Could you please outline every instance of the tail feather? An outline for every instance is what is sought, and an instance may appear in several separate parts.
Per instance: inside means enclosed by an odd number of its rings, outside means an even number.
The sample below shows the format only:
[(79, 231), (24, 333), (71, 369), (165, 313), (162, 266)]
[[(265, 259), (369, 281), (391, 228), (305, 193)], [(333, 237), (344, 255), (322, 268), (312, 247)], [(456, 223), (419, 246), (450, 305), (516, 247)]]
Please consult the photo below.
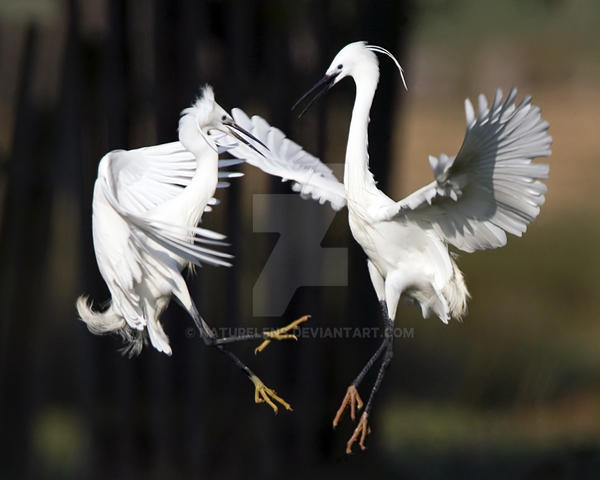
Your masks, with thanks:
[(111, 304), (105, 311), (95, 311), (90, 303), (87, 296), (79, 296), (76, 302), (76, 307), (80, 320), (86, 324), (90, 332), (96, 335), (102, 335), (114, 333), (120, 335), (126, 345), (120, 350), (124, 355), (128, 355), (130, 358), (140, 353), (143, 347), (147, 342), (147, 333), (143, 330), (137, 330), (130, 327), (122, 316), (118, 315), (113, 309)]
[(463, 275), (453, 259), (452, 261), (454, 275), (448, 284), (443, 288), (443, 295), (447, 301), (451, 317), (460, 321), (467, 310), (467, 301), (470, 295), (466, 286)]
[(143, 330), (139, 330), (132, 328), (126, 324), (124, 327), (116, 332), (121, 336), (125, 345), (119, 349), (120, 353), (131, 358), (140, 354), (144, 346), (148, 344), (148, 335), (145, 329)]
[(77, 300), (76, 305), (77, 311), (81, 320), (86, 324), (91, 333), (98, 335), (112, 333), (121, 329), (125, 326), (125, 322), (124, 318), (116, 314), (110, 306), (103, 312), (93, 310), (92, 304), (88, 302), (88, 296), (80, 296)]

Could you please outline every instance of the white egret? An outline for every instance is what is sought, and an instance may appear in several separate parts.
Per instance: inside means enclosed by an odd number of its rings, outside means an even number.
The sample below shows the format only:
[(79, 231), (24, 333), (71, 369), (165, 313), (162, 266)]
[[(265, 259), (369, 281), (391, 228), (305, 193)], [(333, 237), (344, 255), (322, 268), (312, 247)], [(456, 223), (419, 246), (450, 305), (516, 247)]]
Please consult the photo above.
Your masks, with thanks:
[[(467, 131), (457, 156), (429, 157), (435, 180), (397, 203), (379, 190), (369, 169), (368, 140), (369, 113), (379, 77), (378, 61), (375, 52), (390, 56), (399, 68), (403, 83), (402, 69), (391, 53), (381, 47), (355, 41), (338, 52), (323, 78), (297, 102), (296, 106), (314, 93), (301, 115), (326, 91), (345, 77), (354, 78), (356, 94), (348, 135), (343, 186), (329, 176), (320, 176), (310, 185), (298, 185), (295, 189), (330, 202), (337, 210), (347, 201), (349, 226), (354, 237), (366, 254), (370, 278), (384, 315), (385, 335), (381, 345), (350, 385), (333, 421), (334, 428), (348, 406), (353, 421), (356, 409), (364, 406), (357, 389), (371, 367), (383, 355), (377, 376), (358, 424), (347, 443), (346, 453), (350, 453), (356, 441), (364, 451), (373, 400), (393, 355), (393, 324), (400, 296), (419, 306), (424, 318), (433, 313), (446, 323), (452, 318), (459, 319), (464, 315), (469, 294), (462, 275), (448, 249), (450, 245), (467, 252), (504, 246), (507, 241), (506, 232), (521, 237), (530, 222), (537, 216), (547, 188), (539, 179), (548, 177), (548, 164), (532, 163), (533, 158), (550, 156), (551, 137), (547, 133), (548, 123), (542, 120), (539, 108), (531, 105), (529, 96), (515, 107), (516, 89), (511, 90), (504, 102), (501, 90), (497, 90), (490, 107), (483, 95), (479, 96), (477, 116), (469, 100), (465, 101)], [(235, 120), (269, 147), (271, 153), (263, 157), (241, 145), (231, 151), (246, 155), (246, 160), (285, 178), (302, 178), (296, 166), (318, 161), (285, 138), (283, 134), (257, 116), (250, 120), (235, 109), (232, 113)]]
[(231, 255), (213, 248), (225, 245), (223, 235), (197, 226), (204, 211), (217, 202), (213, 197), (219, 178), (236, 177), (239, 173), (219, 171), (219, 167), (226, 167), (241, 162), (234, 160), (219, 160), (219, 136), (248, 145), (249, 151), (259, 154), (251, 142), (261, 145), (253, 136), (235, 123), (227, 112), (215, 102), (212, 88), (207, 86), (193, 105), (183, 111), (179, 124), (180, 141), (128, 151), (118, 150), (106, 154), (100, 162), (93, 197), (93, 240), (99, 270), (109, 289), (112, 300), (105, 311), (94, 311), (85, 296), (78, 297), (76, 305), (80, 317), (94, 334), (119, 333), (126, 343), (124, 351), (130, 355), (138, 354), (148, 339), (154, 348), (170, 356), (171, 347), (159, 319), (173, 295), (192, 317), (204, 341), (217, 347), (248, 375), (255, 386), (255, 402), (267, 402), (277, 413), (276, 401), (290, 411), (290, 405), (268, 388), (234, 354), (224, 349), (223, 344), (256, 338), (266, 339), (259, 349), (264, 348), (271, 339), (283, 340), (296, 337), (288, 332), (307, 319), (303, 317), (281, 329), (262, 334), (239, 337), (216, 338), (195, 307), (181, 272), (188, 265), (230, 266)]

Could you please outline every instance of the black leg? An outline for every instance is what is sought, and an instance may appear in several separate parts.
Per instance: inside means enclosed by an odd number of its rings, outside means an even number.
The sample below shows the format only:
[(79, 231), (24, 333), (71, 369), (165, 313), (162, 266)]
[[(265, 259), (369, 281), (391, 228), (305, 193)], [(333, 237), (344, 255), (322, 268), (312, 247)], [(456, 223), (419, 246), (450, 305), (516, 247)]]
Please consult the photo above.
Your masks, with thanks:
[(250, 378), (255, 375), (250, 368), (246, 365), (233, 353), (220, 345), (215, 345), (218, 350), (225, 355), (230, 358), (233, 363), (239, 368)]
[(384, 320), (384, 325), (386, 325), (389, 317), (388, 316), (387, 304), (386, 301), (381, 301), (380, 304), (381, 311), (383, 320)]
[[(390, 354), (390, 339), (393, 328), (393, 322), (388, 321), (387, 306), (385, 301), (380, 302), (384, 323), (384, 338), (381, 344), (348, 388), (345, 396), (333, 420), (333, 428), (337, 426), (346, 408), (350, 407), (350, 418), (355, 421), (355, 416), (356, 410), (363, 408), (363, 403), (358, 392), (357, 388), (371, 368), (384, 352), (386, 352), (383, 363), (389, 364), (390, 359), (386, 359)], [(376, 383), (377, 386), (375, 390), (379, 388), (383, 375), (380, 369)], [(373, 392), (372, 390), (369, 400), (369, 404), (372, 403)], [(350, 445), (355, 441), (351, 439)], [(365, 440), (361, 438), (361, 443)]]
[[(366, 366), (370, 368), (376, 359), (384, 352), (384, 356), (379, 369), (377, 377), (371, 391), (364, 411), (361, 416), (357, 426), (347, 443), (346, 448), (346, 453), (351, 455), (353, 443), (357, 442), (362, 450), (366, 449), (365, 444), (366, 436), (371, 432), (368, 423), (368, 418), (372, 408), (374, 397), (379, 389), (384, 377), (386, 371), (393, 357), (393, 320), (387, 317), (387, 309), (383, 308), (386, 318), (386, 323), (384, 335), (385, 337), (379, 349)], [(354, 389), (354, 393), (358, 396), (354, 386), (349, 387)], [(359, 402), (359, 409), (362, 403), (363, 402)]]
[(226, 356), (250, 378), (255, 374), (233, 353), (226, 349), (218, 343), (218, 339), (214, 335), (212, 331), (201, 316), (196, 311), (197, 318), (193, 318), (195, 322), (201, 337), (207, 346), (214, 346), (222, 353)]
[[(225, 355), (250, 378), (255, 374), (234, 354), (225, 348), (220, 344), (219, 339), (215, 337), (213, 332), (200, 314), (194, 308), (194, 312), (193, 318), (202, 339), (207, 346), (215, 346), (219, 351)], [(251, 338), (243, 338), (247, 340)]]
[(385, 347), (385, 353), (379, 369), (377, 377), (371, 391), (364, 413), (368, 415), (371, 410), (374, 396), (380, 387), (388, 367), (393, 357), (393, 321), (389, 319), (386, 328), (384, 343), (381, 347)]
[[(377, 350), (365, 365), (361, 371), (354, 380), (352, 383), (356, 388), (361, 383), (364, 377), (368, 372), (387, 347), (387, 333), (384, 334), (384, 339), (381, 344)], [(387, 305), (385, 301), (381, 301), (380, 304), (384, 322), (384, 328), (387, 332), (388, 326), (388, 320)]]
[(361, 371), (353, 381), (351, 384), (357, 388), (362, 381), (364, 377), (372, 367), (377, 360), (381, 355), (387, 346), (387, 341), (388, 340), (384, 339), (379, 347), (369, 360), (365, 365)]
[[(295, 335), (286, 333), (293, 330), (300, 324), (307, 320), (310, 316), (306, 315), (298, 319), (286, 326), (281, 328), (252, 334), (226, 336), (224, 337), (216, 337), (212, 330), (201, 316), (196, 310), (194, 313), (193, 319), (203, 341), (208, 345), (221, 345), (243, 341), (256, 340), (263, 340), (282, 339), (291, 338), (296, 339)], [(273, 335), (279, 333), (280, 339)]]
[[(233, 337), (216, 338), (214, 334), (203, 319), (195, 309), (194, 321), (205, 344), (209, 346), (214, 346), (227, 357), (240, 369), (245, 373), (255, 386), (255, 403), (267, 403), (276, 414), (278, 411), (277, 403), (281, 405), (287, 410), (292, 410), (291, 406), (283, 399), (276, 395), (275, 391), (265, 386), (258, 376), (233, 353), (225, 348), (223, 344), (246, 340), (259, 339), (265, 340), (262, 344), (266, 344), (275, 337), (269, 336), (269, 332), (265, 332), (264, 334), (248, 335)], [(306, 320), (303, 316), (303, 318), (291, 323), (292, 326)], [(286, 331), (289, 326), (277, 331)], [(291, 338), (287, 335), (279, 338)]]

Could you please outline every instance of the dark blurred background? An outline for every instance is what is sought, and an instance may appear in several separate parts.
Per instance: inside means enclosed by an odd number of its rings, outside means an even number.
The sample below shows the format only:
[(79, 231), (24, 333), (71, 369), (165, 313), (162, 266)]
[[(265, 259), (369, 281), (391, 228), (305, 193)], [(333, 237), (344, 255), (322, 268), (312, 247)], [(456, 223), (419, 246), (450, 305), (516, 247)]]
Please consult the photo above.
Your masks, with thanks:
[[(597, 478), (600, 471), (600, 322), (597, 296), (600, 284), (598, 161), (599, 157), (600, 3), (593, 0), (483, 0), (324, 1), (2, 0), (0, 12), (0, 478), (275, 478), (355, 478), (378, 475), (399, 478)], [(547, 203), (523, 239), (511, 238), (507, 248), (461, 256), (459, 261), (473, 296), (465, 322), (444, 325), (436, 319), (423, 320), (413, 307), (400, 306), (396, 324), (415, 333), (396, 342), (396, 356), (376, 401), (367, 451), (347, 457), (343, 448), (354, 427), (346, 420), (334, 433), (330, 423), (346, 388), (377, 345), (376, 339), (304, 338), (297, 342), (275, 343), (255, 358), (254, 343), (232, 347), (265, 381), (293, 404), (294, 412), (273, 412), (253, 402), (253, 386), (220, 355), (187, 334), (193, 323), (175, 304), (161, 317), (175, 353), (169, 358), (149, 348), (132, 361), (118, 354), (118, 338), (92, 336), (75, 317), (74, 300), (84, 292), (101, 304), (109, 295), (97, 269), (91, 239), (91, 197), (98, 161), (107, 151), (175, 140), (179, 111), (190, 103), (203, 83), (213, 84), (219, 104), (261, 114), (328, 163), (341, 163), (353, 97), (352, 83), (346, 80), (300, 122), (289, 108), (324, 72), (336, 52), (345, 44), (362, 38), (395, 52), (405, 68), (409, 90), (404, 93), (391, 61), (381, 60), (382, 78), (371, 117), (370, 160), (380, 187), (397, 199), (431, 180), (427, 154), (456, 153), (464, 134), (463, 98), (516, 86), (541, 106), (554, 140)], [(378, 306), (369, 281), (363, 254), (351, 239), (344, 210), (335, 217), (322, 246), (348, 249), (348, 286), (299, 288), (282, 318), (253, 317), (252, 289), (279, 235), (253, 232), (252, 203), (254, 193), (287, 193), (288, 186), (244, 166), (246, 176), (218, 195), (224, 203), (206, 216), (205, 225), (230, 235), (237, 264), (231, 269), (205, 268), (189, 278), (190, 290), (205, 318), (214, 326), (280, 326), (307, 312), (314, 327), (379, 325)], [(306, 218), (318, 221), (329, 208), (305, 201)], [(316, 246), (299, 242), (297, 255), (309, 262)], [(281, 273), (294, 277), (297, 259), (290, 258), (290, 269)], [(301, 241), (311, 223), (296, 228)]]

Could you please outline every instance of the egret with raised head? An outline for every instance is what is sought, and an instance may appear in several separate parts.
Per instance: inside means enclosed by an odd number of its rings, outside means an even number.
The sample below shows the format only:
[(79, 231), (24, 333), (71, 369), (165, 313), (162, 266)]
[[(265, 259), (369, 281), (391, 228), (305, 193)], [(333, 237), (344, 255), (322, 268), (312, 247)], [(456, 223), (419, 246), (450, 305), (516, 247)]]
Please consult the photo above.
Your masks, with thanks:
[(236, 337), (217, 338), (199, 313), (190, 295), (181, 271), (188, 266), (199, 265), (230, 266), (231, 255), (216, 248), (226, 246), (223, 235), (198, 226), (204, 212), (217, 203), (213, 196), (218, 186), (228, 186), (217, 179), (236, 177), (239, 173), (220, 170), (240, 162), (232, 159), (219, 160), (219, 153), (228, 148), (219, 144), (219, 138), (227, 138), (229, 147), (237, 142), (247, 146), (248, 150), (261, 156), (254, 145), (264, 147), (254, 136), (236, 124), (228, 113), (215, 102), (213, 90), (208, 85), (191, 107), (184, 110), (179, 123), (179, 141), (127, 151), (117, 150), (106, 154), (100, 162), (94, 188), (92, 226), (94, 247), (99, 270), (112, 296), (107, 308), (102, 311), (94, 310), (85, 296), (78, 297), (76, 305), (79, 316), (93, 334), (119, 333), (125, 342), (124, 352), (131, 356), (139, 353), (148, 342), (159, 351), (171, 356), (171, 346), (159, 319), (173, 295), (192, 318), (206, 344), (217, 347), (246, 373), (255, 386), (255, 402), (266, 402), (277, 413), (276, 402), (291, 411), (290, 405), (269, 388), (234, 354), (224, 348), (224, 344), (242, 340), (263, 339), (262, 349), (272, 340), (297, 338), (290, 332), (309, 317), (304, 316), (285, 327), (261, 334)]
[[(530, 96), (515, 105), (517, 90), (513, 88), (505, 99), (498, 89), (490, 106), (483, 95), (479, 95), (477, 114), (469, 99), (465, 101), (467, 132), (457, 156), (428, 157), (435, 180), (402, 200), (394, 201), (378, 188), (369, 167), (368, 140), (369, 114), (379, 78), (377, 53), (389, 56), (399, 69), (402, 82), (406, 88), (401, 67), (392, 54), (384, 48), (355, 41), (341, 49), (334, 58), (322, 79), (299, 100), (295, 107), (308, 100), (302, 114), (328, 90), (346, 77), (354, 79), (356, 94), (348, 133), (343, 184), (329, 176), (316, 178), (309, 186), (297, 185), (295, 189), (330, 202), (337, 209), (347, 203), (350, 231), (365, 252), (371, 281), (383, 311), (385, 335), (379, 347), (350, 385), (333, 421), (335, 428), (348, 407), (353, 421), (357, 410), (364, 407), (358, 423), (346, 446), (346, 452), (350, 454), (356, 441), (364, 450), (374, 398), (393, 355), (393, 328), (398, 302), (402, 298), (419, 306), (424, 317), (434, 314), (446, 324), (451, 318), (460, 319), (465, 313), (469, 294), (462, 275), (449, 249), (450, 245), (465, 252), (502, 247), (507, 243), (506, 232), (520, 237), (539, 212), (545, 198), (546, 186), (539, 180), (548, 177), (549, 166), (531, 160), (550, 155), (551, 138), (547, 133), (548, 123), (542, 120), (539, 107), (532, 106)], [(269, 147), (271, 154), (266, 159), (241, 144), (238, 148), (248, 156), (247, 161), (258, 164), (268, 162), (272, 172), (289, 179), (289, 166), (318, 161), (285, 138), (281, 132), (258, 117), (248, 118), (233, 110), (235, 120)], [(379, 369), (366, 404), (361, 399), (358, 389), (367, 373), (380, 360)]]

